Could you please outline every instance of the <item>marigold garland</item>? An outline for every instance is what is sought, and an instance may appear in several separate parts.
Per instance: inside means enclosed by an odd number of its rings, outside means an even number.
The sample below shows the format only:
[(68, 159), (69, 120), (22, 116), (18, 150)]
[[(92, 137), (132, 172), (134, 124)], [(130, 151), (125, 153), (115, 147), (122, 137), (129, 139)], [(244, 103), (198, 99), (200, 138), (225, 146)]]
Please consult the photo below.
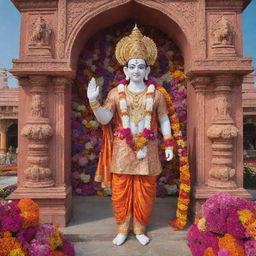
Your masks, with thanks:
[(174, 110), (174, 107), (170, 96), (166, 90), (162, 86), (157, 86), (156, 89), (162, 92), (165, 97), (169, 113), (170, 119), (171, 127), (173, 131), (173, 136), (176, 141), (177, 146), (179, 155), (180, 183), (179, 195), (178, 200), (176, 214), (176, 218), (169, 221), (169, 225), (176, 230), (180, 230), (185, 226), (187, 222), (188, 212), (188, 208), (190, 201), (190, 189), (191, 191), (190, 182), (190, 178), (189, 165), (186, 146), (185, 148), (185, 143), (182, 137), (182, 133), (181, 133), (179, 120)]

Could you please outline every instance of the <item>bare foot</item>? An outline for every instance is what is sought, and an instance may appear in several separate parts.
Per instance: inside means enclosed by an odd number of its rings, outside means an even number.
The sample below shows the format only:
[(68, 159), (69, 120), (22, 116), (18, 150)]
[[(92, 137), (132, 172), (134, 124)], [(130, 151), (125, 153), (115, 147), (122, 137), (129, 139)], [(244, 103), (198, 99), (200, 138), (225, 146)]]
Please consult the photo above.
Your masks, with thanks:
[(123, 234), (119, 234), (121, 233), (117, 234), (117, 235), (113, 240), (113, 244), (120, 246), (121, 245), (126, 241), (127, 237), (127, 235)]
[(150, 240), (149, 237), (148, 237), (144, 234), (140, 234), (142, 235), (136, 235), (137, 240), (143, 245), (144, 245), (148, 244)]

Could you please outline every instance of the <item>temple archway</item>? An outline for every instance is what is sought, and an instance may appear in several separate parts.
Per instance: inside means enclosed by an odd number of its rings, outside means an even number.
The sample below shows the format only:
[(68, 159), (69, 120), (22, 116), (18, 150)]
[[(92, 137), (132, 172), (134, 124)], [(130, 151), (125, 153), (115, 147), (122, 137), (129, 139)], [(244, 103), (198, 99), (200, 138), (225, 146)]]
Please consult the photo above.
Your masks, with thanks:
[[(12, 0), (22, 14), (20, 58), (14, 61), (12, 73), (19, 78), (19, 145), (18, 174), (18, 189), (11, 195), (11, 199), (26, 197), (34, 199), (39, 203), (42, 220), (64, 226), (72, 214), (71, 163), (71, 88), (76, 74), (79, 55), (87, 41), (98, 31), (130, 18), (142, 24), (149, 25), (162, 31), (178, 45), (184, 57), (185, 69), (188, 80), (187, 88), (188, 118), (188, 148), (193, 185), (192, 198), (196, 207), (211, 195), (224, 189), (228, 192), (247, 199), (250, 195), (243, 189), (242, 148), (242, 111), (241, 88), (243, 76), (253, 71), (250, 58), (242, 57), (241, 26), (241, 13), (249, 1), (244, 0), (228, 1), (193, 1), (189, 0), (173, 1), (134, 0), (96, 1), (79, 0), (47, 1)], [(33, 36), (37, 31), (33, 28), (39, 19), (43, 23), (45, 32), (38, 37)], [(223, 25), (228, 24), (229, 29), (227, 38), (222, 37)], [(39, 136), (38, 131), (39, 127), (43, 133)], [(32, 173), (36, 166), (37, 173)]]

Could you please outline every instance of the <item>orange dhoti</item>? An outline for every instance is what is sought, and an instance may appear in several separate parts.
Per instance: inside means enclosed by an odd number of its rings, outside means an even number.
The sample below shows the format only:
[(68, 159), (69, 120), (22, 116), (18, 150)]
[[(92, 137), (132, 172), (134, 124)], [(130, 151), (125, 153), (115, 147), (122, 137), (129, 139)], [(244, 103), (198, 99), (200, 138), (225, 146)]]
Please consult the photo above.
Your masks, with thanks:
[(156, 195), (156, 182), (157, 176), (135, 175), (118, 174), (112, 173), (112, 199), (113, 205), (116, 221), (118, 225), (117, 233), (127, 234), (131, 228), (136, 235), (145, 234), (145, 228), (149, 221), (152, 212), (154, 200)]

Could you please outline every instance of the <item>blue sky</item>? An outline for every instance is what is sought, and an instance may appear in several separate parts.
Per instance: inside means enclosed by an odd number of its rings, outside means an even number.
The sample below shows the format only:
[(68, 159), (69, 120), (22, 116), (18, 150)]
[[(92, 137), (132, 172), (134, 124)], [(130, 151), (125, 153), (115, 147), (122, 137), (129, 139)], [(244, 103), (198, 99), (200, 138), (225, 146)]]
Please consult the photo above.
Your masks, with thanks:
[[(0, 67), (4, 67), (8, 69), (12, 67), (12, 58), (18, 58), (19, 52), (20, 21), (20, 14), (11, 2), (10, 0), (0, 0)], [(250, 4), (245, 10), (243, 14), (243, 21), (242, 25), (243, 33), (243, 38), (244, 56), (252, 56), (254, 60), (254, 67), (256, 67), (256, 0), (252, 0)], [(9, 83), (11, 87), (16, 87), (17, 83), (15, 79), (9, 79)]]

